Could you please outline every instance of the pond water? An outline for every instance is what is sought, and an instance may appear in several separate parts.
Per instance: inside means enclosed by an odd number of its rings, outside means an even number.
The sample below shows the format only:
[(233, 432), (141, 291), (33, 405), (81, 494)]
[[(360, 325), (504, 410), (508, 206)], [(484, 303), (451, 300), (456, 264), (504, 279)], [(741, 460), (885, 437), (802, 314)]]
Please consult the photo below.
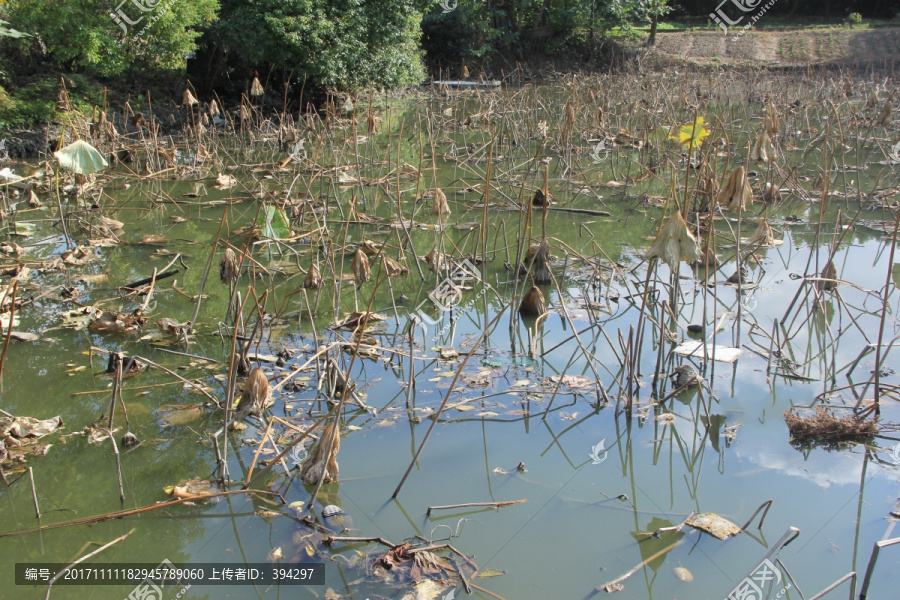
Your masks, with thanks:
[[(877, 342), (892, 343), (900, 326), (891, 247), (898, 168), (889, 161), (898, 129), (891, 123), (875, 125), (883, 100), (867, 108), (876, 85), (848, 75), (632, 75), (480, 91), (437, 90), (358, 102), (355, 119), (297, 121), (295, 141), (276, 121), (254, 120), (237, 133), (221, 131), (150, 141), (144, 133), (129, 136), (139, 162), (155, 155), (154, 143), (179, 150), (174, 167), (146, 177), (134, 163), (103, 172), (82, 199), (61, 195), (69, 236), (87, 253), (61, 266), (49, 264), (69, 247), (60, 227), (53, 177), (34, 188), (45, 208), (28, 207), (24, 194), (9, 193), (7, 220), (34, 225), (29, 237), (7, 236), (25, 251), (3, 258), (4, 270), (24, 263), (19, 281), (15, 331), (39, 334), (39, 341), (12, 341), (4, 359), (1, 408), (10, 414), (46, 419), (59, 415), (65, 426), (40, 440), (51, 445), (44, 456), (28, 455), (42, 518), (36, 519), (28, 476), (0, 489), (0, 597), (43, 598), (45, 585), (13, 586), (14, 563), (67, 563), (130, 531), (129, 537), (87, 561), (96, 567), (127, 563), (268, 563), (277, 548), (284, 563), (325, 563), (325, 585), (168, 586), (163, 598), (451, 598), (465, 595), (458, 568), (484, 598), (584, 598), (635, 568), (616, 595), (624, 599), (725, 598), (767, 557), (777, 568), (763, 597), (809, 598), (852, 570), (863, 576), (875, 542), (895, 537), (900, 451), (895, 450), (899, 353), (885, 352), (880, 365), (881, 435), (838, 445), (792, 445), (783, 413), (819, 401), (834, 407), (872, 402)], [(296, 450), (251, 485), (279, 496), (235, 493), (106, 521), (13, 535), (5, 534), (169, 501), (165, 488), (196, 478), (215, 483), (214, 491), (241, 490), (268, 424), (251, 417), (247, 428), (222, 434), (223, 412), (176, 374), (225, 402), (233, 333), (229, 286), (216, 273), (225, 242), (248, 254), (235, 288), (244, 304), (240, 324), (253, 366), (261, 365), (272, 388), (290, 374), (296, 384), (279, 387), (266, 417), (279, 450), (335, 407), (318, 387), (324, 361), (292, 373), (322, 349), (347, 373), (368, 413), (348, 399), (340, 408), (339, 482), (325, 483), (308, 511), (314, 486), (303, 486), (297, 465), (307, 454)], [(643, 257), (676, 203), (691, 213), (700, 169), (688, 169), (688, 150), (667, 139), (669, 129), (700, 115), (712, 131), (699, 151), (719, 181), (746, 163), (757, 200), (742, 211), (722, 211), (716, 219), (718, 273), (682, 263), (676, 277), (658, 260), (649, 275)], [(449, 569), (420, 577), (451, 582), (445, 588), (413, 583), (407, 563), (389, 571), (372, 564), (389, 549), (379, 543), (323, 541), (322, 508), (341, 506), (348, 536), (451, 546), (477, 563), (480, 577), (450, 550), (434, 549)], [(108, 438), (90, 444), (114, 391), (104, 351), (144, 357), (160, 365), (123, 380), (121, 393), (138, 446), (124, 448), (122, 408), (115, 415), (125, 501), (120, 501), (116, 458)], [(516, 257), (546, 236), (553, 282), (540, 285), (550, 313), (538, 319), (516, 315), (519, 298), (531, 287), (515, 274)], [(770, 498), (764, 522), (723, 541), (689, 526), (649, 536), (696, 513), (714, 513), (741, 526)], [(139, 332), (113, 333), (79, 325), (65, 314), (82, 305), (150, 318)], [(424, 258), (436, 246), (469, 271), (467, 283), (451, 297), (428, 298), (448, 274), (431, 272)], [(349, 313), (368, 309), (383, 316), (364, 336), (375, 340), (371, 356), (351, 356), (353, 330), (333, 326)], [(867, 597), (895, 598), (900, 550), (882, 551)], [(733, 363), (673, 352), (701, 324), (714, 352), (741, 351)], [(127, 598), (135, 586), (55, 586), (52, 598)], [(774, 114), (778, 156), (768, 163), (747, 161), (749, 147)], [(283, 204), (294, 239), (267, 244), (238, 231), (262, 219), (264, 232), (281, 234), (276, 204)], [(357, 286), (351, 276), (351, 258), (369, 239), (372, 279)], [(180, 272), (155, 283), (152, 295), (127, 296), (118, 288), (166, 269)], [(698, 369), (704, 383), (675, 393), (668, 376), (687, 363)], [(187, 338), (158, 330), (157, 320), (190, 321), (205, 280), (194, 330)], [(384, 242), (384, 255), (405, 264), (410, 273), (387, 279), (376, 253)], [(748, 241), (763, 218), (775, 229), (776, 245), (763, 247)], [(547, 212), (526, 207), (545, 179), (555, 201)], [(839, 285), (823, 291), (815, 280), (832, 254)], [(748, 271), (742, 288), (728, 284), (738, 251)], [(315, 261), (325, 281), (320, 289), (303, 289), (305, 273)], [(434, 182), (445, 192), (451, 214), (433, 214)], [(427, 511), (430, 506), (517, 501), (512, 505)], [(225, 449), (230, 485), (218, 485), (217, 454)], [(783, 190), (780, 202), (761, 201), (766, 181)], [(100, 215), (122, 222), (122, 232), (100, 232)], [(7, 460), (2, 469), (12, 482), (25, 465)], [(429, 431), (429, 436), (396, 498), (391, 498)], [(793, 526), (800, 534), (777, 554), (783, 535)], [(234, 176), (234, 185), (215, 187), (220, 173)], [(367, 115), (377, 116), (378, 132), (366, 130)], [(90, 246), (88, 241), (115, 237), (118, 243)], [(39, 166), (9, 165), (27, 175)], [(849, 595), (847, 582), (828, 596)], [(831, 182), (825, 204), (821, 173)], [(275, 456), (268, 444), (258, 458)]]

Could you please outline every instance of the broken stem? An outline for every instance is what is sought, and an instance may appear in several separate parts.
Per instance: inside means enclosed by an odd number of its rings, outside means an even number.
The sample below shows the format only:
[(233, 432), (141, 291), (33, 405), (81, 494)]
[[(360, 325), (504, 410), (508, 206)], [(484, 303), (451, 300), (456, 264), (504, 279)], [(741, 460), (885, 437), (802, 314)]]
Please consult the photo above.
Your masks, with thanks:
[(487, 506), (496, 508), (500, 508), (505, 506), (517, 504), (526, 503), (528, 499), (520, 499), (522, 500), (490, 502), (466, 503), (450, 505), (436, 506), (431, 506), (427, 508), (426, 516), (430, 516), (433, 510), (443, 510), (447, 509), (471, 507)]

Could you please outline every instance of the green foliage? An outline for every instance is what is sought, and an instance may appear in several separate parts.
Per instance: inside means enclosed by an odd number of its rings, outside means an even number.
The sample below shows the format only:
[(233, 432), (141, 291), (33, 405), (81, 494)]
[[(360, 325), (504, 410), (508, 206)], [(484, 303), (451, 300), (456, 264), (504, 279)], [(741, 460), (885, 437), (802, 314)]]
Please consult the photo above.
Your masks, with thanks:
[(50, 121), (56, 116), (56, 112), (54, 103), (56, 98), (56, 84), (51, 80), (39, 81), (10, 93), (0, 86), (0, 130), (12, 126), (30, 126), (36, 123)]
[(848, 23), (852, 26), (860, 25), (862, 22), (862, 15), (857, 12), (853, 12), (848, 15), (847, 19)]
[(444, 13), (438, 4), (430, 13), (425, 15), (421, 22), (422, 36), (421, 44), (430, 62), (437, 68), (459, 67), (464, 60), (481, 58), (491, 49), (491, 45), (485, 42), (490, 36), (489, 28), (485, 27), (487, 20), (480, 6), (469, 3), (460, 3), (455, 10)]
[(19, 38), (28, 37), (28, 33), (24, 33), (14, 29), (5, 26), (10, 24), (0, 18), (0, 37)]
[(133, 65), (149, 68), (166, 70), (183, 68), (187, 53), (194, 51), (197, 34), (195, 27), (211, 20), (215, 15), (218, 0), (142, 0), (147, 12), (140, 11), (134, 3), (123, 3), (120, 11), (135, 25), (119, 24), (110, 16), (118, 6), (107, 0), (10, 0), (0, 10), (15, 26), (32, 34), (34, 42), (27, 46), (34, 54), (46, 54), (62, 66), (104, 76), (118, 75)]
[(257, 220), (257, 227), (265, 238), (276, 239), (289, 239), (292, 235), (288, 219), (282, 209), (274, 206), (266, 205), (260, 213)]
[(205, 42), (210, 46), (222, 46), (236, 54), (245, 65), (293, 71), (295, 80), (305, 80), (313, 84), (349, 89), (371, 86), (396, 87), (418, 83), (424, 78), (419, 47), (419, 24), (425, 7), (431, 3), (422, 0), (261, 0), (251, 3), (240, 0), (223, 0), (219, 22), (207, 32)]

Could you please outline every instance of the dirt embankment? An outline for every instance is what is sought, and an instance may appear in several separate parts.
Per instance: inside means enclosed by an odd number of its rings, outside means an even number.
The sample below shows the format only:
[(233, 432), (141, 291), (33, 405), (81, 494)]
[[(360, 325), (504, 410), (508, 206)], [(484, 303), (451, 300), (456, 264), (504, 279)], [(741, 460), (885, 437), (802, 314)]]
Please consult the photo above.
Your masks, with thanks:
[(830, 29), (824, 30), (782, 30), (774, 31), (733, 29), (728, 34), (718, 31), (712, 32), (666, 33), (658, 36), (656, 46), (648, 52), (648, 57), (664, 63), (671, 62), (708, 66), (753, 67), (801, 67), (809, 65), (824, 66), (889, 66), (900, 59), (900, 28), (865, 30)]

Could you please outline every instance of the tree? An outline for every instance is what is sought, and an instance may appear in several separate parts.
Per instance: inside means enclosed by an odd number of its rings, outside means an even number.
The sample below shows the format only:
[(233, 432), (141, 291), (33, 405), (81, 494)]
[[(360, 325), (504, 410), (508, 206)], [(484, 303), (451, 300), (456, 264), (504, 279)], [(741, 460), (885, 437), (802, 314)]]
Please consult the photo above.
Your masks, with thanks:
[(218, 0), (138, 0), (116, 4), (107, 0), (10, 0), (0, 10), (0, 14), (20, 29), (30, 34), (35, 42), (32, 51), (48, 55), (63, 66), (105, 76), (118, 75), (134, 64), (157, 69), (179, 69), (184, 67), (186, 56), (195, 49), (195, 40), (199, 34), (196, 27), (212, 20), (218, 7)]
[(668, 0), (632, 0), (634, 13), (644, 20), (650, 20), (651, 24), (651, 28), (647, 42), (647, 46), (651, 46), (655, 45), (659, 17), (663, 16), (673, 9), (667, 5)]
[(323, 86), (352, 89), (370, 86), (396, 87), (419, 83), (424, 77), (419, 46), (420, 24), (425, 8), (431, 5), (427, 0), (260, 0), (250, 3), (240, 0), (223, 0), (219, 21), (206, 32), (204, 43), (226, 54), (234, 55), (247, 66), (281, 69), (294, 72), (294, 78)]

